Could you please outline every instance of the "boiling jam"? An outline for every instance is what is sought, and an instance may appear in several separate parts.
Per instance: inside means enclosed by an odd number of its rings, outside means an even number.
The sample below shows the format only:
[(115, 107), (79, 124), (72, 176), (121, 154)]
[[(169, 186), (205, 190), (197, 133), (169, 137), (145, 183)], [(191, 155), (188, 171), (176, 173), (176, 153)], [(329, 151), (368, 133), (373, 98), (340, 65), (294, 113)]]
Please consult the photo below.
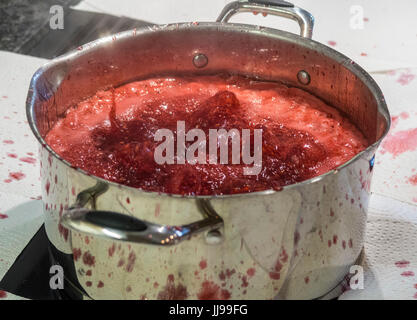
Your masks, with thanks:
[[(339, 166), (367, 147), (367, 141), (361, 132), (335, 109), (314, 96), (300, 89), (288, 87), (279, 83), (256, 81), (242, 77), (218, 75), (220, 76), (171, 77), (156, 78), (133, 82), (110, 90), (101, 91), (67, 111), (65, 117), (59, 120), (46, 136), (46, 142), (62, 157), (73, 165), (101, 178), (143, 190), (186, 195), (205, 195), (242, 193), (281, 188), (322, 174)], [(244, 163), (188, 163), (158, 164), (155, 160), (155, 151), (161, 141), (155, 141), (155, 133), (162, 128), (177, 132), (177, 121), (183, 121), (187, 131), (196, 127), (206, 133), (208, 150), (209, 129), (239, 129), (262, 130), (262, 164), (258, 174), (248, 175), (243, 173)], [(185, 148), (189, 148), (192, 142), (187, 142)], [(232, 147), (231, 141), (228, 146), (230, 152)]]

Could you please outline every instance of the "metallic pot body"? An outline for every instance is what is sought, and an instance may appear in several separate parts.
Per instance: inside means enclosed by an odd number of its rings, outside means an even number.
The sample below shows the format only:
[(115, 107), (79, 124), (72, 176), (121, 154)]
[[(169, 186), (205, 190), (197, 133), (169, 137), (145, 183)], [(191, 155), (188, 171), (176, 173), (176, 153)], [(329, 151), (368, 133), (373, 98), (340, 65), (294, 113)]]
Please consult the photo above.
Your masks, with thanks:
[[(363, 248), (369, 190), (375, 151), (389, 128), (390, 118), (382, 93), (369, 75), (351, 60), (334, 50), (312, 40), (282, 31), (254, 26), (223, 23), (185, 23), (132, 30), (97, 40), (52, 61), (36, 72), (31, 83), (27, 103), (28, 118), (34, 132), (40, 142), (41, 172), (46, 231), (57, 263), (63, 264), (68, 287), (72, 286), (88, 298), (99, 299), (270, 299), (274, 298), (297, 299), (318, 298), (337, 286), (349, 272)], [(215, 197), (184, 197), (146, 192), (100, 179), (71, 166), (51, 150), (44, 140), (46, 133), (69, 107), (101, 90), (152, 75), (215, 74), (221, 72), (237, 73), (265, 80), (278, 81), (309, 91), (347, 114), (369, 140), (370, 146), (344, 165), (321, 176), (274, 191)], [(115, 223), (108, 228), (94, 224), (71, 224), (61, 219), (75, 210), (78, 215), (95, 210), (119, 213), (125, 217), (133, 217), (147, 222), (154, 232), (154, 242), (144, 240), (141, 233)], [(178, 233), (168, 233), (168, 242), (155, 237), (163, 229), (168, 232), (171, 226), (187, 225), (191, 231), (176, 238)], [(209, 222), (211, 212), (221, 219), (220, 223)], [(209, 221), (205, 226), (199, 224), (193, 232), (196, 222)]]

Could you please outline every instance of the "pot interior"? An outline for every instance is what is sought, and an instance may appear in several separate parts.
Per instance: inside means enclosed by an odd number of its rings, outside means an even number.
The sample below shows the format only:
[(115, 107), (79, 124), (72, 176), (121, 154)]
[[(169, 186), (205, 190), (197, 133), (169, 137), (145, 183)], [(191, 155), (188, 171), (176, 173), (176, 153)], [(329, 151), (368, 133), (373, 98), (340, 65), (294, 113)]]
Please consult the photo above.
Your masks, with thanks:
[[(54, 60), (38, 71), (33, 78), (28, 98), (28, 118), (39, 140), (44, 143), (43, 138), (59, 118), (63, 116), (66, 110), (100, 90), (156, 75), (187, 75), (192, 74), (203, 75), (221, 73), (239, 74), (264, 80), (277, 81), (306, 90), (342, 111), (363, 133), (371, 145), (379, 142), (389, 129), (389, 115), (383, 96), (375, 82), (365, 71), (349, 59), (336, 51), (316, 42), (282, 31), (246, 25), (210, 23), (194, 23), (163, 26), (128, 31), (92, 42)], [(197, 54), (204, 54), (208, 59), (208, 65), (197, 67), (193, 60)], [(297, 79), (300, 71), (308, 72), (309, 83)]]

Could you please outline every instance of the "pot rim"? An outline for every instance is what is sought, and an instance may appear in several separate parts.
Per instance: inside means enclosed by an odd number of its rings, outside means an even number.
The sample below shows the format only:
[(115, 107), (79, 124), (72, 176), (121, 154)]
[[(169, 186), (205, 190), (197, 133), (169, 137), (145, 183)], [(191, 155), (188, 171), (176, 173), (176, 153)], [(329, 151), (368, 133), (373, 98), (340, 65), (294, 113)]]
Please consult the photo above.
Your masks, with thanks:
[[(63, 163), (71, 169), (100, 181), (116, 187), (134, 192), (140, 192), (149, 195), (166, 196), (180, 198), (203, 199), (210, 199), (227, 198), (247, 196), (260, 196), (273, 194), (285, 190), (295, 188), (320, 181), (333, 174), (335, 174), (358, 160), (364, 154), (376, 149), (387, 134), (391, 125), (391, 120), (388, 108), (383, 93), (373, 78), (361, 67), (355, 62), (340, 52), (314, 40), (281, 30), (271, 28), (245, 24), (235, 23), (205, 22), (182, 22), (184, 23), (157, 24), (129, 30), (100, 38), (84, 45), (82, 50), (75, 49), (53, 59), (38, 69), (33, 76), (30, 83), (26, 104), (26, 109), (27, 119), (31, 129), (41, 146), (47, 149), (50, 154)], [(335, 168), (321, 175), (290, 185), (284, 186), (279, 190), (269, 189), (261, 191), (231, 194), (213, 195), (185, 195), (148, 191), (114, 182), (91, 174), (80, 168), (73, 167), (67, 160), (62, 158), (48, 145), (39, 132), (36, 123), (36, 117), (34, 111), (34, 103), (37, 92), (36, 93), (35, 85), (39, 76), (49, 68), (64, 61), (74, 59), (90, 49), (110, 43), (117, 39), (125, 39), (133, 37), (139, 37), (143, 35), (158, 32), (184, 30), (191, 29), (209, 29), (227, 31), (255, 33), (254, 34), (271, 36), (277, 39), (289, 41), (291, 43), (319, 52), (324, 55), (331, 58), (336, 62), (342, 65), (358, 77), (370, 90), (377, 102), (377, 110), (384, 118), (386, 122), (386, 127), (384, 132), (380, 138), (346, 162)]]

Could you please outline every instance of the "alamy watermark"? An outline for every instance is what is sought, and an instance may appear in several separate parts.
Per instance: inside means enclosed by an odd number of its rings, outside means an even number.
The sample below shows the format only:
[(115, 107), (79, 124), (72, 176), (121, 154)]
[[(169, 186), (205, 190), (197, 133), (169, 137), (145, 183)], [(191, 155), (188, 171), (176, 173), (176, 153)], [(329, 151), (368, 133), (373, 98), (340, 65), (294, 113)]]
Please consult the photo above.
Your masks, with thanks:
[(63, 289), (64, 289), (64, 271), (62, 266), (58, 265), (52, 265), (50, 268), (49, 272), (51, 276), (50, 278), (49, 285), (52, 290)]
[(49, 25), (52, 30), (55, 30), (60, 29), (60, 30), (64, 29), (64, 11), (62, 6), (58, 5), (53, 5), (52, 7), (51, 5), (49, 12), (50, 14)]
[[(208, 164), (229, 164), (229, 139), (231, 139), (231, 164), (241, 164), (241, 160), (245, 165), (252, 165), (243, 168), (243, 175), (256, 175), (260, 173), (262, 168), (262, 129), (253, 129), (253, 155), (251, 151), (251, 129), (242, 129), (241, 132), (237, 129), (231, 129), (227, 131), (224, 129), (209, 129), (208, 145)], [(187, 163), (192, 165), (199, 164), (207, 164), (207, 137), (203, 130), (195, 128), (185, 132), (185, 121), (177, 121), (176, 140), (176, 149), (175, 146), (175, 139), (173, 131), (169, 129), (160, 129), (155, 132), (154, 141), (162, 142), (156, 148), (154, 154), (155, 161), (159, 164), (183, 164)], [(193, 143), (186, 148), (186, 142), (193, 142)]]
[(351, 13), (350, 22), (350, 28), (356, 30), (360, 30), (364, 29), (364, 10), (362, 6), (360, 5), (352, 5), (350, 8), (350, 15)]
[(353, 275), (349, 278), (349, 286), (351, 290), (360, 290), (364, 289), (364, 276), (363, 267), (359, 265), (354, 265), (350, 267), (349, 274)]

